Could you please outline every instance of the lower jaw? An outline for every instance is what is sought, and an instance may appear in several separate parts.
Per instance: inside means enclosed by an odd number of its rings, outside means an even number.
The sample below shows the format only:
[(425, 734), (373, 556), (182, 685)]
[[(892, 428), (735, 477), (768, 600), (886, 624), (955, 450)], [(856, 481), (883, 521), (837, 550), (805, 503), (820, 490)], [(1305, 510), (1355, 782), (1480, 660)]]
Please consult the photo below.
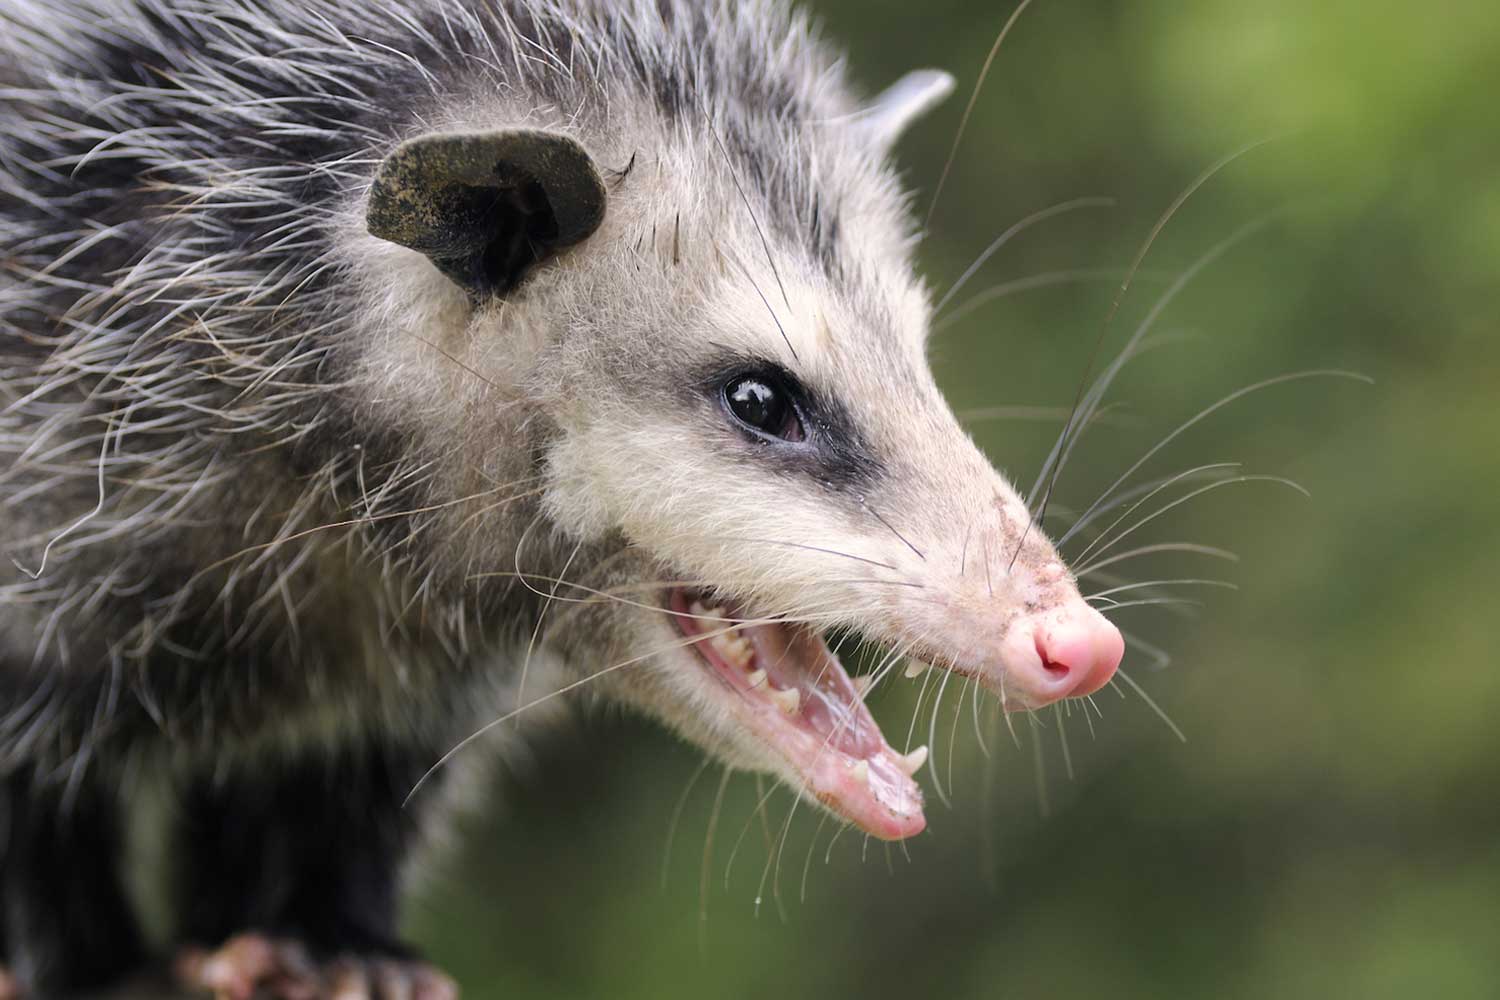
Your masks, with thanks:
[(912, 776), (926, 755), (925, 748), (911, 754), (898, 753), (886, 741), (862, 701), (861, 692), (817, 633), (797, 624), (765, 619), (750, 619), (731, 606), (713, 604), (678, 587), (668, 592), (664, 603), (733, 714), (752, 740), (762, 747), (771, 770), (792, 776), (794, 787), (873, 836), (890, 841), (917, 835), (925, 826), (922, 793)]

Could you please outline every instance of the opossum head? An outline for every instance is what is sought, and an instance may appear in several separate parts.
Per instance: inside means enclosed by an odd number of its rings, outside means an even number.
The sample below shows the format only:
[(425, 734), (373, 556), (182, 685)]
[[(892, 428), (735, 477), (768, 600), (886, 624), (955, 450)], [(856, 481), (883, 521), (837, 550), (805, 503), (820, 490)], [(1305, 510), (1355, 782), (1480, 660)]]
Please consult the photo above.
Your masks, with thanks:
[(529, 585), (567, 600), (545, 634), (593, 687), (654, 714), (734, 765), (767, 771), (878, 837), (903, 838), (923, 829), (922, 796), (913, 776), (926, 750), (892, 747), (862, 702), (868, 684), (851, 678), (823, 637), (836, 628), (888, 647), (887, 672), (917, 661), (982, 685), (1013, 711), (1089, 694), (1110, 680), (1123, 653), (1120, 633), (1081, 598), (1073, 578), (1015, 490), (963, 431), (936, 386), (925, 356), (930, 300), (912, 270), (910, 213), (885, 157), (900, 128), (950, 86), (945, 74), (909, 76), (870, 106), (835, 121), (789, 124), (775, 165), (754, 159), (732, 120), (707, 117), (693, 127), (569, 133), (562, 129), (447, 132), (411, 140), (382, 165), (368, 203), (371, 232), (394, 243), (379, 281), (389, 307), (426, 332), (391, 349), (425, 361), (390, 363), (385, 402), (404, 392), (452, 456), (493, 468), (497, 451), (527, 451), (540, 486), (536, 533), (564, 538), (568, 560), (523, 561), (513, 533), (480, 538), (473, 515), (455, 521), (456, 544), (474, 561), (531, 574)]

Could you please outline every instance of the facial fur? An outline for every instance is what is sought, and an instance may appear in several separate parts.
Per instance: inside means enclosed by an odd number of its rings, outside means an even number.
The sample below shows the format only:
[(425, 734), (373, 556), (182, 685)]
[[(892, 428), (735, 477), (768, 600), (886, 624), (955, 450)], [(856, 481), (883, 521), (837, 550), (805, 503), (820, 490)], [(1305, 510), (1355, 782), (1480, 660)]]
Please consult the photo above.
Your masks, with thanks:
[[(471, 5), (441, 0), (370, 26), (334, 4), (268, 2), (253, 30), (208, 2), (188, 21), (144, 1), (76, 3), (71, 42), (26, 2), (6, 12), (17, 43), (4, 159), (36, 169), (0, 175), (17, 206), (0, 219), (15, 253), (0, 298), (6, 341), (3, 500), (26, 511), (0, 539), (22, 572), (5, 577), (7, 643), (101, 683), (83, 664), (103, 662), (141, 688), (134, 726), (96, 727), (87, 693), (46, 706), (74, 720), (64, 761), (108, 732), (154, 731), (162, 717), (202, 748), (267, 742), (262, 729), (419, 734), (435, 747), (560, 685), (517, 679), (536, 661), (562, 658), (576, 688), (639, 707), (735, 764), (767, 770), (884, 837), (922, 828), (911, 758), (887, 747), (819, 633), (836, 625), (982, 683), (1016, 708), (1092, 691), (1118, 662), (1118, 635), (1086, 605), (1022, 499), (964, 434), (934, 383), (923, 352), (931, 303), (911, 264), (916, 232), (890, 154), (901, 128), (949, 89), (943, 74), (917, 73), (874, 101), (860, 99), (806, 21), (772, 0), (728, 6), (540, 0)], [(465, 287), (466, 247), (389, 243), (368, 229), (376, 172), (406, 142), (442, 135), (511, 135), (520, 130), (567, 138), (598, 174), (606, 201), (596, 228), (575, 244), (549, 245), (546, 183), (506, 188), (532, 228), (510, 243), (518, 280)], [(798, 441), (753, 434), (725, 408), (725, 384), (747, 373), (784, 379), (800, 425)], [(249, 665), (200, 692), (191, 665), (205, 660)], [(272, 675), (279, 699), (247, 715), (238, 702)], [(706, 624), (761, 687), (724, 673)], [(58, 225), (51, 204), (67, 204), (86, 223)], [(64, 148), (46, 122), (73, 120)], [(253, 87), (232, 67), (254, 65)]]
[[(444, 518), (445, 543), (474, 577), (594, 606), (561, 605), (546, 634), (593, 689), (638, 706), (731, 761), (808, 782), (744, 725), (736, 695), (704, 668), (667, 599), (675, 584), (739, 618), (822, 630), (836, 625), (982, 682), (1014, 707), (1028, 708), (1103, 682), (1056, 684), (1041, 644), (1049, 628), (1111, 630), (1081, 602), (1073, 581), (1020, 498), (963, 433), (933, 381), (924, 353), (931, 303), (912, 267), (913, 227), (888, 155), (891, 135), (872, 136), (822, 48), (796, 30), (799, 52), (766, 87), (792, 96), (786, 107), (745, 106), (734, 95), (746, 68), (725, 51), (706, 54), (675, 107), (660, 103), (661, 80), (600, 107), (586, 96), (551, 108), (462, 99), (443, 106), (433, 126), (460, 134), (525, 125), (570, 136), (599, 164), (608, 192), (608, 210), (593, 236), (542, 264), (508, 295), (470, 302), (421, 255), (382, 247), (357, 229), (362, 202), (350, 200), (343, 253), (363, 271), (372, 337), (360, 362), (366, 412), (403, 415), (438, 460), (432, 476), (449, 498), (481, 490), (484, 482), (527, 482), (536, 492), (520, 509), (536, 509), (520, 538), (514, 509), (486, 515), (483, 500), (455, 506)], [(793, 388), (803, 438), (789, 443), (747, 433), (724, 408), (724, 384), (746, 373), (774, 372)], [(751, 5), (737, 21), (759, 49), (774, 12)], [(527, 548), (539, 537), (551, 562)]]

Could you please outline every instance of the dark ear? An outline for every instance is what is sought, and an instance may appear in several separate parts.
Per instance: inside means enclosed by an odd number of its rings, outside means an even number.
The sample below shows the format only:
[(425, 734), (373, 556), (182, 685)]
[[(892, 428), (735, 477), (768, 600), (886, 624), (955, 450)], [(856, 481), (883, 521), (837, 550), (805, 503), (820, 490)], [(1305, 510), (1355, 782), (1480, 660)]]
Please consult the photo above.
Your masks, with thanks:
[(573, 138), (547, 131), (520, 129), (482, 133), (431, 134), (402, 143), (380, 164), (370, 192), (366, 220), (370, 234), (419, 251), (475, 298), (508, 292), (519, 284), (533, 265), (561, 249), (580, 242), (597, 229), (605, 214), (606, 190), (590, 155)]

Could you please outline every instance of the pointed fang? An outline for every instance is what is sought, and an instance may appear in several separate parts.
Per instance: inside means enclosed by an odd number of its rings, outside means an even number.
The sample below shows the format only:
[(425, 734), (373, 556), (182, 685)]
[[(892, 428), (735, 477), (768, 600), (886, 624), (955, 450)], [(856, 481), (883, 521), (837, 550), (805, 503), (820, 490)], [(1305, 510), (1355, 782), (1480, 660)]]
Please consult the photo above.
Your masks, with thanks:
[(923, 765), (927, 761), (929, 754), (929, 749), (928, 745), (923, 745), (900, 757), (900, 765), (903, 771), (909, 776), (913, 776)]
[(770, 692), (770, 697), (785, 714), (794, 715), (799, 711), (801, 698), (800, 691), (797, 687), (783, 690), (774, 690)]

